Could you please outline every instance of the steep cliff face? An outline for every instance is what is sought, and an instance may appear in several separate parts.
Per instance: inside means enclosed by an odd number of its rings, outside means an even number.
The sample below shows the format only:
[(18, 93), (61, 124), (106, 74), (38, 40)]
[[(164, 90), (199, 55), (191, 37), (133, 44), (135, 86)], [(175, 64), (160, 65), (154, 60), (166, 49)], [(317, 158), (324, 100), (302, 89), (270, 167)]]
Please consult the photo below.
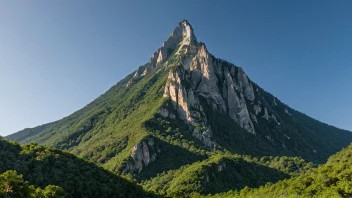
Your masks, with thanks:
[[(254, 114), (251, 115), (247, 107), (247, 102), (254, 102), (255, 96), (252, 84), (242, 69), (229, 64), (222, 60), (217, 59), (209, 53), (203, 43), (198, 43), (192, 33), (188, 33), (183, 34), (183, 40), (179, 43), (179, 47), (176, 53), (180, 61), (176, 61), (176, 63), (167, 66), (173, 67), (169, 72), (169, 74), (164, 93), (164, 97), (170, 98), (178, 114), (179, 118), (183, 120), (191, 126), (197, 124), (201, 125), (203, 130), (194, 129), (193, 134), (205, 144), (211, 148), (217, 143), (212, 140), (212, 132), (203, 109), (200, 99), (203, 99), (213, 110), (229, 116), (241, 127), (250, 133), (257, 134), (253, 122), (258, 122)], [(182, 22), (186, 30), (192, 30), (191, 26), (186, 22)]]
[[(168, 76), (164, 91), (164, 97), (171, 101), (173, 108), (176, 113), (168, 112), (164, 107), (159, 111), (163, 116), (173, 119), (177, 118), (185, 122), (189, 127), (189, 133), (198, 139), (212, 151), (223, 142), (216, 137), (224, 136), (218, 127), (219, 121), (215, 122), (210, 114), (217, 113), (229, 118), (234, 123), (249, 134), (253, 136), (252, 140), (261, 141), (252, 147), (257, 150), (266, 150), (261, 147), (271, 147), (275, 150), (280, 150), (289, 155), (302, 155), (302, 153), (310, 153), (306, 155), (314, 156), (317, 152), (317, 148), (305, 141), (305, 136), (312, 136), (307, 134), (302, 134), (301, 131), (310, 130), (309, 127), (298, 121), (302, 116), (297, 112), (296, 116), (292, 115), (293, 110), (276, 98), (262, 89), (250, 80), (241, 67), (238, 67), (226, 61), (216, 58), (208, 52), (205, 44), (198, 42), (193, 33), (193, 29), (187, 21), (181, 21), (168, 39), (158, 51), (165, 51), (165, 46), (172, 51), (168, 56), (163, 56), (161, 69), (168, 70)], [(211, 112), (205, 112), (205, 109), (211, 109)], [(289, 136), (296, 136), (295, 141)], [(304, 149), (297, 147), (304, 144)], [(227, 128), (227, 130), (231, 133), (231, 128)], [(237, 147), (230, 144), (230, 148)]]
[(181, 48), (190, 46), (192, 42), (196, 41), (196, 39), (193, 33), (193, 29), (192, 28), (186, 20), (184, 20), (177, 25), (175, 29), (170, 35), (167, 40), (163, 43), (162, 47), (155, 51), (148, 63), (142, 66), (136, 71), (135, 72), (133, 76), (128, 82), (126, 85), (127, 87), (131, 85), (134, 81), (139, 79), (139, 78), (151, 73), (155, 67), (159, 64), (161, 64), (169, 58), (175, 50), (176, 47), (180, 47), (179, 48), (176, 52), (178, 55)]
[[(352, 133), (319, 122), (289, 107), (249, 79), (243, 69), (212, 55), (203, 43), (197, 41), (192, 26), (184, 19), (177, 26), (160, 48), (155, 51), (149, 61), (115, 85), (104, 94), (82, 109), (58, 121), (18, 132), (5, 138), (25, 143), (35, 142), (57, 148), (64, 149), (82, 158), (89, 159), (115, 172), (131, 173), (135, 177), (142, 175), (144, 180), (164, 171), (173, 170), (185, 165), (207, 158), (215, 153), (226, 152), (258, 156), (268, 155), (281, 156), (299, 156), (315, 162), (323, 162), (328, 156), (349, 144), (352, 139)], [(221, 165), (218, 169), (222, 173), (228, 169)]]
[(139, 143), (134, 146), (131, 152), (131, 158), (130, 162), (126, 163), (125, 168), (121, 171), (124, 173), (130, 172), (131, 173), (138, 172), (142, 171), (143, 168), (148, 166), (151, 162), (155, 161), (157, 157), (157, 153), (160, 153), (160, 149), (156, 148), (155, 144), (154, 139), (153, 137), (149, 137), (149, 138)]

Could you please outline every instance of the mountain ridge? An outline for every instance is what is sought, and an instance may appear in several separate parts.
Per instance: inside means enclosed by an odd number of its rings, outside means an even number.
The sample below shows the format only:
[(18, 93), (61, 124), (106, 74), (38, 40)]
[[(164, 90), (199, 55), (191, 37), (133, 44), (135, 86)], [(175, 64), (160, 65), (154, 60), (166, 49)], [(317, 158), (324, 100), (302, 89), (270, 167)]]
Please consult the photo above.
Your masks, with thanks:
[[(65, 191), (64, 196), (56, 196), (58, 197), (142, 197), (157, 197), (156, 195), (146, 192), (139, 186), (131, 181), (107, 171), (100, 167), (94, 164), (81, 159), (69, 153), (56, 149), (50, 148), (36, 144), (20, 145), (13, 142), (4, 140), (0, 136), (0, 173), (10, 170), (14, 170), (23, 175), (24, 179), (37, 186), (42, 187), (49, 185), (57, 185)], [(15, 196), (9, 195), (9, 197), (29, 197), (29, 195)], [(57, 197), (55, 196), (48, 196), (51, 197)], [(32, 197), (38, 197), (33, 195)]]
[(125, 174), (139, 181), (148, 180), (166, 171), (175, 170), (186, 165), (193, 165), (210, 158), (220, 152), (221, 157), (228, 152), (233, 154), (248, 155), (255, 157), (272, 156), (297, 156), (316, 163), (322, 163), (332, 154), (345, 147), (352, 141), (352, 133), (320, 122), (291, 108), (253, 82), (246, 74), (242, 68), (216, 57), (209, 52), (204, 43), (198, 42), (189, 21), (182, 20), (160, 48), (156, 50), (149, 61), (127, 76), (95, 100), (80, 110), (58, 121), (30, 129), (24, 130), (5, 137), (22, 143), (34, 142), (68, 151), (80, 157), (91, 161), (117, 174)]
[(352, 197), (351, 185), (352, 169), (351, 170), (352, 158), (352, 143), (348, 147), (343, 149), (330, 157), (326, 163), (311, 169), (305, 173), (293, 178), (283, 180), (273, 184), (269, 183), (258, 188), (245, 188), (240, 191), (234, 191), (232, 190), (225, 193), (221, 193), (214, 196), (205, 196), (208, 197), (229, 197), (233, 198), (240, 197), (309, 197)]

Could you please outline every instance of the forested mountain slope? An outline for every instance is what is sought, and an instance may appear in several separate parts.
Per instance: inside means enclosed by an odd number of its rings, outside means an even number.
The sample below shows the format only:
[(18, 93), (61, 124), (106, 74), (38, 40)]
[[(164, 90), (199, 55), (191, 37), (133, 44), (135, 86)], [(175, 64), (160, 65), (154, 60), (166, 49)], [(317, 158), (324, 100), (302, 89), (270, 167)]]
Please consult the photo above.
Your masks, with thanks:
[[(82, 109), (58, 121), (30, 129), (26, 129), (6, 137), (7, 139), (25, 143), (33, 142), (65, 150), (80, 157), (91, 161), (115, 173), (124, 174), (140, 182), (148, 180), (160, 180), (159, 176), (173, 170), (176, 174), (178, 169), (187, 171), (196, 170), (190, 175), (195, 175), (195, 181), (203, 181), (203, 175), (198, 176), (195, 172), (204, 172), (202, 166), (208, 166), (219, 155), (231, 164), (221, 174), (231, 173), (236, 165), (249, 163), (240, 159), (227, 158), (226, 155), (240, 154), (260, 158), (264, 156), (297, 156), (316, 163), (323, 163), (330, 156), (349, 144), (352, 140), (352, 133), (320, 122), (287, 106), (277, 98), (264, 90), (248, 78), (243, 69), (216, 57), (209, 53), (204, 43), (198, 42), (189, 21), (182, 20), (161, 47), (156, 51), (148, 62), (119, 82), (105, 93)], [(213, 193), (228, 190), (230, 186), (223, 186), (223, 188), (208, 188), (203, 184), (193, 190), (203, 193)], [(268, 181), (273, 181), (284, 177), (278, 176), (273, 179), (264, 175), (262, 181), (247, 180), (248, 186), (255, 187)], [(219, 176), (215, 182), (223, 182), (224, 177)], [(236, 186), (234, 178), (233, 190), (244, 186)], [(164, 192), (173, 193), (168, 186)], [(256, 170), (257, 164), (249, 164)], [(212, 172), (215, 176), (220, 173)]]
[(233, 198), (240, 197), (308, 197), (352, 197), (352, 143), (351, 145), (334, 155), (330, 157), (326, 163), (298, 177), (281, 181), (274, 184), (268, 184), (259, 188), (255, 189), (246, 188), (240, 191), (219, 194), (213, 197), (229, 197)]
[(30, 185), (28, 182), (23, 180), (23, 175), (19, 175), (18, 176), (17, 171), (12, 170), (8, 170), (0, 175), (0, 197), (10, 198), (13, 197), (39, 198), (63, 198), (65, 197), (65, 193), (62, 188), (58, 186), (50, 185), (46, 186), (44, 190), (39, 187), (35, 187), (34, 185)]
[(231, 190), (239, 190), (247, 186), (254, 187), (258, 187), (267, 183), (268, 182), (274, 183), (278, 181), (299, 175), (308, 171), (313, 167), (313, 165), (300, 158), (280, 157), (272, 157), (252, 158), (247, 156), (234, 155), (230, 154), (217, 153), (212, 155), (209, 159), (183, 166), (176, 170), (170, 170), (159, 175), (149, 180), (142, 182), (142, 185), (147, 189), (162, 195), (173, 197), (190, 197), (202, 194), (204, 195), (225, 192)]
[[(40, 197), (41, 191), (35, 194), (35, 190), (31, 191), (34, 187), (29, 186), (32, 185), (45, 189), (46, 193), (53, 192), (59, 192), (58, 195), (62, 195), (62, 188), (65, 197), (153, 197), (153, 195), (145, 192), (141, 187), (130, 181), (107, 171), (93, 164), (78, 158), (71, 154), (59, 150), (37, 145), (38, 144), (21, 145), (1, 139), (0, 140), (0, 173), (3, 173), (4, 182), (0, 174), (0, 195), (2, 190), (1, 186), (2, 182), (7, 183), (10, 181), (9, 186), (12, 190), (14, 195), (8, 197)], [(19, 174), (23, 175), (24, 182), (13, 172), (5, 172), (11, 170), (15, 171)]]

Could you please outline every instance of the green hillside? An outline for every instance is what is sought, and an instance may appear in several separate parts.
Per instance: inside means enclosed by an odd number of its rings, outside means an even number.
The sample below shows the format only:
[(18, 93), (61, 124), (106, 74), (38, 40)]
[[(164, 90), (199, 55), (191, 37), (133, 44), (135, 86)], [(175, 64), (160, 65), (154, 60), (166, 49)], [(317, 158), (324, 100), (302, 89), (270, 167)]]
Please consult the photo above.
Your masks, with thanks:
[[(47, 195), (51, 191), (55, 192), (55, 188), (62, 188), (66, 197), (153, 197), (142, 190), (143, 189), (130, 181), (107, 171), (93, 164), (78, 158), (71, 154), (59, 150), (37, 145), (37, 144), (22, 145), (0, 139), (0, 173), (4, 173), (0, 178), (0, 194), (4, 192), (2, 187), (3, 181), (3, 175), (7, 181), (15, 181), (12, 189), (15, 193), (26, 192), (20, 196), (13, 195), (13, 197), (26, 197), (35, 192), (34, 186), (42, 188)], [(17, 174), (8, 170), (16, 171), (19, 174), (23, 175), (23, 182)], [(20, 189), (15, 187), (20, 185)], [(39, 194), (43, 192), (37, 190)], [(6, 176), (11, 179), (6, 179)], [(33, 197), (39, 196), (38, 194)]]
[(321, 165), (317, 168), (315, 168), (308, 172), (299, 176), (300, 177), (280, 181), (274, 184), (267, 184), (256, 189), (250, 188), (246, 188), (238, 192), (231, 192), (220, 194), (214, 197), (265, 197), (352, 197), (352, 143), (350, 146), (330, 157), (326, 164)]
[[(149, 62), (142, 66), (112, 87), (108, 91), (80, 110), (60, 120), (33, 128), (20, 131), (4, 138), (22, 143), (35, 143), (63, 150), (65, 155), (75, 160), (69, 167), (89, 161), (118, 175), (122, 174), (126, 177), (140, 183), (147, 189), (163, 195), (184, 196), (198, 193), (202, 195), (220, 193), (230, 190), (239, 190), (245, 186), (258, 187), (268, 182), (275, 182), (306, 171), (311, 165), (307, 162), (324, 163), (333, 154), (352, 142), (352, 133), (320, 122), (291, 108), (250, 80), (242, 69), (209, 53), (204, 43), (198, 42), (189, 23), (182, 20), (161, 47), (153, 55)], [(105, 176), (92, 181), (99, 189), (88, 189), (89, 194), (116, 193), (109, 183), (100, 185), (110, 178), (124, 180), (100, 169)], [(54, 185), (58, 185), (71, 195), (84, 193), (71, 188), (75, 184), (81, 189), (87, 189), (87, 183), (64, 184), (79, 178), (77, 170), (73, 170), (71, 179), (59, 178)], [(38, 178), (27, 174), (24, 170), (16, 169), (26, 180), (41, 187), (50, 184), (51, 180), (42, 176)], [(46, 150), (50, 153), (59, 151), (32, 144), (26, 146), (13, 146), (27, 150)], [(88, 181), (92, 178), (90, 173), (84, 176)], [(144, 192), (138, 190), (131, 193), (140, 193)], [(73, 155), (85, 160), (76, 159)], [(221, 167), (224, 162), (227, 167)], [(88, 165), (97, 168), (92, 163)]]
[(57, 186), (51, 185), (46, 186), (45, 189), (42, 189), (33, 185), (31, 185), (27, 182), (23, 180), (23, 176), (22, 175), (18, 175), (16, 171), (10, 170), (0, 174), (0, 197), (16, 197), (39, 198), (62, 198), (66, 195), (62, 188)]
[(312, 168), (313, 165), (299, 158), (279, 157), (264, 157), (260, 159), (247, 156), (245, 156), (217, 153), (206, 160), (183, 166), (176, 170), (170, 170), (142, 183), (143, 186), (147, 189), (162, 195), (173, 197), (190, 197), (201, 194), (205, 195), (218, 193), (236, 189), (239, 190), (247, 186), (258, 187), (267, 183), (270, 182), (274, 183), (281, 180), (304, 173)]

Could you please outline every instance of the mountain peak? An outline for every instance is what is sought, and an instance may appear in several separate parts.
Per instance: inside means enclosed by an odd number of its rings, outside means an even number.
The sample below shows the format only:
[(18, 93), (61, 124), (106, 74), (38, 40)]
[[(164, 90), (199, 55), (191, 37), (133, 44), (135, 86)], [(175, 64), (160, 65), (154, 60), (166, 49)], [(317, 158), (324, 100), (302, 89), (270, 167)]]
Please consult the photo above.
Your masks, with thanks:
[(162, 47), (168, 49), (168, 48), (173, 49), (180, 43), (182, 43), (182, 45), (189, 45), (192, 41), (196, 42), (197, 41), (195, 35), (194, 36), (194, 31), (192, 27), (188, 21), (184, 19), (178, 23), (174, 30), (170, 35), (166, 41), (164, 42)]
[[(183, 193), (195, 190), (202, 195), (224, 192), (232, 187), (236, 190), (240, 188), (237, 184), (245, 186), (251, 184), (252, 178), (242, 182), (241, 178), (252, 176), (254, 181), (263, 171), (269, 173), (268, 180), (260, 178), (263, 183), (286, 175), (285, 170), (304, 166), (290, 164), (287, 157), (281, 159), (291, 165), (279, 170), (270, 171), (263, 165), (278, 165), (276, 156), (294, 156), (293, 161), (303, 162), (297, 156), (313, 162), (324, 162), (328, 156), (349, 144), (352, 140), (352, 133), (329, 126), (307, 116), (291, 108), (263, 89), (249, 78), (242, 68), (237, 67), (231, 63), (213, 56), (207, 49), (204, 43), (196, 41), (192, 27), (187, 20), (182, 20), (176, 26), (162, 46), (156, 50), (149, 61), (84, 108), (59, 121), (24, 130), (5, 138), (26, 143), (34, 142), (70, 151), (82, 158), (90, 160), (115, 173), (126, 174), (126, 176), (141, 182), (146, 189), (159, 192), (161, 196), (189, 196)], [(236, 173), (236, 167), (250, 167), (249, 171)], [(252, 187), (260, 185), (256, 182)], [(274, 156), (261, 158), (266, 155)], [(271, 172), (278, 176), (271, 176)]]
[(134, 75), (132, 79), (128, 82), (126, 86), (128, 86), (132, 83), (133, 79), (138, 78), (141, 76), (144, 76), (151, 72), (156, 66), (158, 64), (163, 62), (168, 59), (171, 54), (176, 48), (178, 49), (176, 53), (179, 53), (180, 49), (184, 49), (189, 47), (187, 46), (192, 46), (192, 48), (195, 48), (196, 44), (198, 44), (197, 40), (194, 34), (194, 31), (192, 27), (188, 21), (184, 19), (184, 20), (180, 21), (175, 28), (171, 33), (167, 39), (162, 45), (162, 47), (157, 50), (153, 55), (147, 64), (137, 70)]
[(194, 31), (190, 23), (185, 19), (178, 23), (178, 24), (175, 29), (173, 33), (177, 32), (177, 34), (181, 33), (183, 40), (196, 41), (196, 38), (194, 34)]
[(185, 23), (189, 25), (190, 26), (191, 26), (187, 19), (184, 19), (178, 23)]

